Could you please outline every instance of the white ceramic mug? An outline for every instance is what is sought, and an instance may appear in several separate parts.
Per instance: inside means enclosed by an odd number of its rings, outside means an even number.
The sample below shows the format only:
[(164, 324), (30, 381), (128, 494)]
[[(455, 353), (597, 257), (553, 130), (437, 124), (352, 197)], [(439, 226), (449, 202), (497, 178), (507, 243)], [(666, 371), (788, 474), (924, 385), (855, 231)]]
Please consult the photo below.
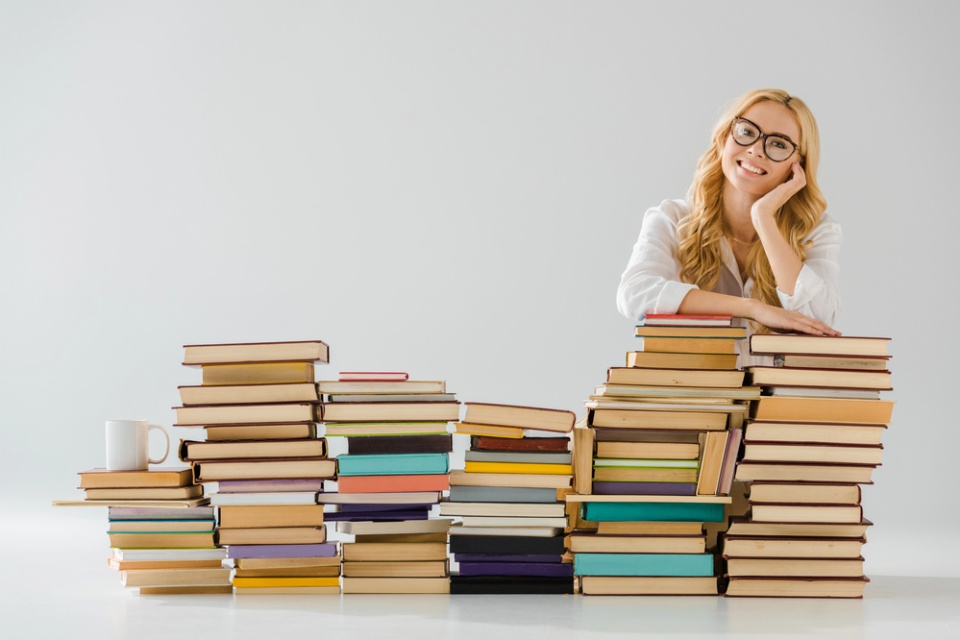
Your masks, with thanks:
[[(164, 427), (151, 423), (147, 420), (112, 420), (106, 422), (106, 469), (111, 470), (147, 470), (149, 464), (158, 464), (163, 462), (169, 454), (170, 442), (169, 434)], [(165, 436), (165, 453), (158, 459), (149, 458), (149, 434), (150, 430), (158, 430)]]

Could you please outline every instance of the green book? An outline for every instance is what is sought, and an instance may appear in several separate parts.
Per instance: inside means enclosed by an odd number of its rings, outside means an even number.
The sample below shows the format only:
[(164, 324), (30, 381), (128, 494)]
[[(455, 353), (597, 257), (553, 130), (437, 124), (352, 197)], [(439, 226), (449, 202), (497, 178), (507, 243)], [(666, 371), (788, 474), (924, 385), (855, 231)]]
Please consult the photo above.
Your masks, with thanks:
[(609, 553), (576, 553), (574, 559), (574, 576), (681, 576), (686, 577), (714, 575), (714, 554), (657, 554), (653, 553), (641, 554)]
[(583, 520), (595, 522), (609, 521), (616, 522), (659, 521), (707, 522), (721, 522), (724, 516), (724, 507), (723, 503), (665, 502), (588, 502), (583, 505)]
[(449, 470), (448, 453), (416, 453), (412, 454), (345, 454), (337, 457), (338, 476), (402, 475), (415, 475), (446, 474)]

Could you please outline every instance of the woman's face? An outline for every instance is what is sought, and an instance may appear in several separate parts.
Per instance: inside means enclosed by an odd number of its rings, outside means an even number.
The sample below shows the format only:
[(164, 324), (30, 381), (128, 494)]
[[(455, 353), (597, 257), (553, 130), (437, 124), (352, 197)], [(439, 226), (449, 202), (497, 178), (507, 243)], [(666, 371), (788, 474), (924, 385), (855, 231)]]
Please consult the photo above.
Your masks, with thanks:
[[(733, 188), (748, 194), (759, 197), (764, 195), (791, 177), (791, 166), (800, 159), (798, 150), (783, 162), (774, 162), (768, 158), (764, 149), (765, 138), (760, 137), (750, 146), (740, 146), (728, 132), (721, 156), (721, 164), (725, 179), (725, 188)], [(779, 134), (788, 138), (796, 144), (800, 143), (800, 128), (791, 111), (779, 102), (763, 101), (755, 104), (746, 110), (741, 117), (755, 124), (763, 134)]]

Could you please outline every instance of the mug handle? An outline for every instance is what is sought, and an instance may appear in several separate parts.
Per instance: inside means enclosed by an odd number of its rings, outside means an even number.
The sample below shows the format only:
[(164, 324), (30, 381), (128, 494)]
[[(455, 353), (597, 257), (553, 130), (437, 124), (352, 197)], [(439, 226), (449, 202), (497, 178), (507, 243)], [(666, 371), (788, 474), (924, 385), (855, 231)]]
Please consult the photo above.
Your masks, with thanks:
[(155, 424), (149, 424), (148, 432), (155, 429), (163, 433), (165, 440), (165, 453), (158, 459), (148, 458), (148, 462), (151, 464), (158, 464), (165, 461), (169, 454), (170, 442), (169, 434), (163, 426)]

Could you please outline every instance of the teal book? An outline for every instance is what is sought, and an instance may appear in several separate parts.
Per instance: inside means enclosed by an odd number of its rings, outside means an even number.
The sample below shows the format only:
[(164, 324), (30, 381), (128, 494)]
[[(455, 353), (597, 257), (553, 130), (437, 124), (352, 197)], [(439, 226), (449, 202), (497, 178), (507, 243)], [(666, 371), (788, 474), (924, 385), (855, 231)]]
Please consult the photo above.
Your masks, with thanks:
[(584, 520), (595, 522), (681, 521), (686, 522), (721, 522), (724, 516), (724, 507), (723, 503), (663, 502), (588, 502), (584, 503), (582, 516)]
[(574, 557), (574, 576), (672, 576), (693, 577), (714, 575), (714, 554), (658, 554), (654, 553), (640, 554), (610, 553), (577, 553)]
[(417, 475), (446, 474), (449, 470), (449, 461), (447, 453), (416, 453), (412, 454), (345, 454), (337, 457), (338, 476), (402, 475)]

